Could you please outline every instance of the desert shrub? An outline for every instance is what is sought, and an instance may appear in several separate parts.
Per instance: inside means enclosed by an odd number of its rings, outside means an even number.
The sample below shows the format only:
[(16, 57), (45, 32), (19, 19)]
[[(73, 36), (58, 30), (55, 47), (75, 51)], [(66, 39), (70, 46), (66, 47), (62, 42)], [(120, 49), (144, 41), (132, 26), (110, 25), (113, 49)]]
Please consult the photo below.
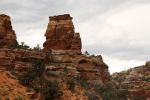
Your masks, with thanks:
[(87, 90), (88, 88), (89, 90), (89, 82), (88, 84), (87, 80), (83, 79), (83, 81), (82, 79), (80, 83), (83, 88)]
[(110, 86), (111, 85), (96, 85), (95, 87), (95, 91), (101, 95), (102, 95), (103, 99), (104, 100), (118, 100), (117, 91)]
[(99, 100), (98, 96), (94, 93), (86, 92), (85, 94), (88, 98), (88, 100)]
[(29, 70), (22, 75), (18, 77), (19, 80), (21, 84), (31, 87), (33, 85), (31, 85), (34, 80), (36, 77), (36, 73), (31, 70)]
[(22, 41), (20, 46), (18, 43), (15, 45), (16, 46), (12, 48), (24, 49), (29, 49), (30, 47), (23, 42)]
[(150, 77), (143, 77), (142, 80), (145, 81), (150, 82)]
[(35, 60), (33, 63), (33, 64), (32, 68), (30, 68), (22, 75), (18, 77), (18, 78), (23, 85), (26, 85), (30, 87), (31, 85), (32, 87), (32, 83), (37, 77), (41, 77), (42, 76), (45, 69), (45, 66), (43, 61), (39, 60)]
[(88, 51), (85, 51), (85, 55), (90, 55)]
[(37, 82), (38, 84), (34, 86), (34, 88), (36, 91), (41, 93), (45, 99), (46, 100), (52, 100), (64, 94), (63, 93), (60, 89), (59, 86), (59, 85), (57, 81), (49, 81), (43, 78), (44, 79), (38, 79)]
[(33, 68), (32, 69), (34, 73), (35, 71), (36, 75), (37, 76), (39, 77), (42, 76), (45, 69), (45, 65), (43, 61), (39, 60), (35, 60), (33, 63)]
[(71, 76), (67, 78), (67, 83), (68, 89), (72, 90), (73, 91), (75, 87), (76, 83), (76, 78)]
[(66, 67), (64, 67), (64, 73), (67, 74), (68, 74), (68, 68)]
[(126, 89), (122, 90), (118, 90), (117, 93), (119, 99), (122, 100), (127, 100), (128, 96), (128, 90)]
[(36, 51), (41, 51), (42, 50), (39, 44), (37, 46), (32, 49)]
[(45, 99), (46, 100), (52, 100), (60, 96), (61, 94), (62, 96), (62, 91), (61, 93), (60, 89), (58, 85), (58, 82), (54, 81), (50, 81), (44, 78), (43, 75), (45, 69), (45, 65), (44, 65), (43, 61), (39, 60), (37, 60), (33, 62), (33, 67), (28, 70), (22, 75), (19, 78), (19, 79), (22, 84), (32, 88), (37, 92), (41, 94), (42, 94)]

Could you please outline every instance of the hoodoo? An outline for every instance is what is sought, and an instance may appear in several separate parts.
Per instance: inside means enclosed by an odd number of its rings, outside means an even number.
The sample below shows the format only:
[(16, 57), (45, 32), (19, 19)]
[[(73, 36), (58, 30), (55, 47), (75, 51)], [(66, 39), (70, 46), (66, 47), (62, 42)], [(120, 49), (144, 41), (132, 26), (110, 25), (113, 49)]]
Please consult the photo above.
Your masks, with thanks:
[(10, 17), (6, 15), (2, 14), (0, 16), (0, 47), (8, 46), (6, 47), (8, 47), (16, 45), (17, 42), (16, 37), (15, 31), (12, 29)]
[(56, 51), (60, 53), (61, 52), (68, 52), (66, 51), (71, 52), (69, 51), (74, 52), (80, 54), (81, 52), (81, 48), (82, 48), (81, 44), (81, 40), (80, 35), (79, 33), (75, 33), (74, 26), (72, 21), (72, 17), (68, 14), (64, 14), (64, 15), (53, 16), (49, 17), (50, 19), (49, 18), (49, 23), (45, 34), (46, 38), (46, 42), (44, 44), (44, 50), (47, 51), (51, 50)]

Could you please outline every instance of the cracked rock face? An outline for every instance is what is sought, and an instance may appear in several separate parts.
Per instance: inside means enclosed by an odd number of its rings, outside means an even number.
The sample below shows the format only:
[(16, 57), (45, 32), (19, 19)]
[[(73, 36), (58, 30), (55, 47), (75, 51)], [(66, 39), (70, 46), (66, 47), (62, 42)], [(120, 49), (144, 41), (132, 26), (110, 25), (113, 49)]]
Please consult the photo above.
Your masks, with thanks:
[(6, 15), (2, 14), (0, 16), (0, 47), (2, 47), (7, 46), (7, 47), (16, 45), (17, 43), (15, 31), (12, 29), (10, 17)]
[(46, 37), (46, 42), (44, 44), (44, 50), (48, 51), (49, 50), (60, 51), (58, 50), (68, 51), (66, 50), (79, 51), (81, 54), (81, 40), (80, 35), (79, 33), (75, 33), (74, 28), (73, 22), (72, 21), (72, 17), (68, 14), (64, 14), (66, 15), (51, 16), (49, 22), (45, 35)]

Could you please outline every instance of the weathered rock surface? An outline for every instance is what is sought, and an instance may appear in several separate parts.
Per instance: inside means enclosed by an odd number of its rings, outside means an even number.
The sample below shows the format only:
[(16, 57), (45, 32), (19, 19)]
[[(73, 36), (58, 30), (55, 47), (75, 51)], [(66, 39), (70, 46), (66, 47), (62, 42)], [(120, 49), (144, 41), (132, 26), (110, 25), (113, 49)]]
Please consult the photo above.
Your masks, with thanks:
[(33, 51), (29, 51), (21, 49), (13, 49), (15, 50), (5, 48), (1, 48), (0, 51), (0, 68), (3, 69), (9, 68), (10, 69), (14, 68), (15, 70), (19, 72), (23, 72), (27, 70), (27, 69), (32, 67), (32, 63), (36, 60), (43, 60), (43, 62), (46, 56), (47, 55), (43, 52)]
[[(83, 88), (80, 83), (82, 80), (86, 80), (91, 87), (89, 88), (95, 88), (93, 87), (97, 84), (106, 84), (110, 82), (110, 75), (108, 70), (108, 66), (104, 63), (102, 58), (99, 54), (99, 56), (93, 56), (81, 54), (81, 50), (82, 46), (80, 35), (79, 33), (75, 33), (74, 28), (74, 26), (72, 22), (72, 17), (68, 14), (65, 15), (53, 16), (50, 19), (47, 30), (45, 34), (46, 38), (46, 42), (44, 44), (44, 51), (24, 48), (11, 48), (5, 48), (5, 46), (11, 46), (16, 44), (17, 43), (15, 33), (12, 29), (11, 23), (9, 17), (5, 15), (1, 15), (0, 18), (0, 41), (1, 45), (2, 45), (0, 49), (0, 70), (8, 70), (13, 73), (14, 72), (18, 75), (22, 75), (29, 70), (33, 70), (31, 68), (35, 67), (33, 63), (35, 61), (42, 61), (42, 63), (44, 63), (46, 68), (43, 71), (42, 77), (43, 77), (50, 81), (57, 81), (62, 84), (61, 89), (62, 89), (64, 94), (57, 100), (79, 100), (79, 99), (83, 100), (87, 100), (87, 96), (84, 96), (85, 92)], [(75, 84), (75, 91), (71, 91), (67, 86), (67, 80), (70, 76), (76, 79)], [(40, 95), (33, 92), (34, 93), (26, 93), (29, 95), (26, 97), (33, 95), (38, 95), (35, 97), (42, 98)], [(42, 99), (36, 99), (39, 100), (44, 100)], [(24, 92), (21, 93), (25, 94)], [(67, 72), (64, 71), (67, 70)], [(1, 80), (0, 83), (1, 85)]]
[(7, 47), (16, 45), (17, 42), (16, 37), (15, 31), (12, 29), (10, 17), (6, 15), (2, 14), (0, 16), (0, 47), (2, 47), (7, 46)]
[(75, 51), (77, 53), (81, 53), (81, 40), (80, 35), (79, 33), (75, 33), (74, 28), (73, 22), (72, 21), (72, 17), (68, 14), (64, 14), (66, 15), (51, 16), (49, 22), (45, 35), (46, 37), (46, 42), (44, 44), (44, 50), (47, 51), (51, 50), (59, 52), (60, 50), (60, 53), (66, 52), (68, 49), (68, 52)]
[(124, 89), (128, 90), (129, 94), (128, 94), (130, 98), (134, 98), (133, 100), (136, 98), (139, 98), (139, 100), (149, 100), (150, 98), (150, 74), (149, 61), (147, 61), (145, 65), (140, 66), (133, 68), (130, 69), (126, 71), (123, 71), (119, 73), (114, 73), (112, 76), (112, 78), (116, 84), (121, 88), (119, 89)]

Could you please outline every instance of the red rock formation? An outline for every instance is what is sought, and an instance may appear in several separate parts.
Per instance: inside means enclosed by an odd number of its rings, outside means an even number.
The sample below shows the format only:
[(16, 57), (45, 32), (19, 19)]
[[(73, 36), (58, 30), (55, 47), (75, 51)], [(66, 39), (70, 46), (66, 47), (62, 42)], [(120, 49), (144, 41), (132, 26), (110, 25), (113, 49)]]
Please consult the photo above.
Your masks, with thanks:
[(120, 89), (128, 90), (128, 93), (131, 99), (132, 100), (137, 100), (135, 99), (144, 100), (149, 100), (150, 98), (150, 70), (149, 65), (150, 67), (150, 61), (147, 61), (145, 65), (137, 66), (138, 67), (128, 69), (128, 70), (117, 73), (112, 74), (112, 78), (113, 80), (116, 84), (116, 85), (120, 87)]
[(54, 51), (61, 50), (73, 50), (71, 51), (75, 50), (79, 51), (81, 54), (81, 39), (79, 33), (75, 33), (74, 28), (74, 26), (72, 22), (72, 16), (71, 18), (69, 14), (68, 14), (64, 14), (66, 15), (51, 16), (50, 19), (45, 35), (46, 37), (46, 42), (44, 44), (44, 50), (48, 51), (49, 50), (56, 50)]
[(11, 46), (16, 45), (17, 41), (16, 40), (16, 36), (15, 32), (12, 28), (10, 18), (9, 16), (3, 14), (1, 15), (0, 16), (0, 47), (7, 46)]

